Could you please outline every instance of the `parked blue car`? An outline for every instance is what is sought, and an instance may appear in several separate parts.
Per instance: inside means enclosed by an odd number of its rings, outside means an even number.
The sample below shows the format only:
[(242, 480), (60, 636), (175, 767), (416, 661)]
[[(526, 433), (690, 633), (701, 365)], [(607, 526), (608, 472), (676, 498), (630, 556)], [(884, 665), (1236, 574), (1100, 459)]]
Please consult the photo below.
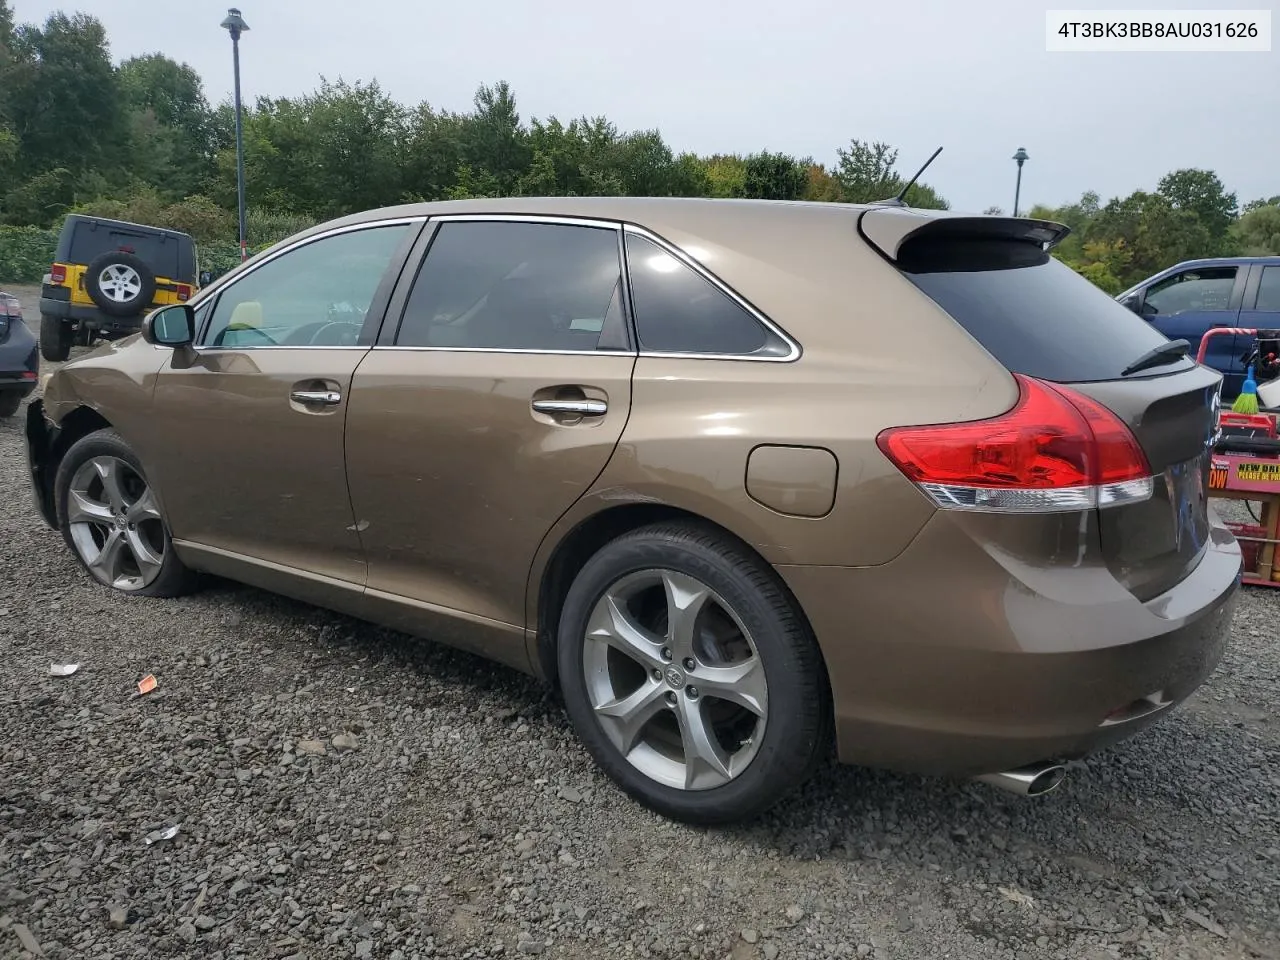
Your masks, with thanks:
[[(1117, 295), (1116, 299), (1170, 338), (1188, 340), (1193, 358), (1206, 331), (1215, 327), (1280, 328), (1280, 257), (1238, 257), (1185, 261), (1163, 271)], [(1221, 335), (1210, 339), (1205, 363), (1224, 374), (1223, 397), (1231, 400), (1238, 394), (1246, 372), (1242, 359), (1252, 346), (1252, 337)]]

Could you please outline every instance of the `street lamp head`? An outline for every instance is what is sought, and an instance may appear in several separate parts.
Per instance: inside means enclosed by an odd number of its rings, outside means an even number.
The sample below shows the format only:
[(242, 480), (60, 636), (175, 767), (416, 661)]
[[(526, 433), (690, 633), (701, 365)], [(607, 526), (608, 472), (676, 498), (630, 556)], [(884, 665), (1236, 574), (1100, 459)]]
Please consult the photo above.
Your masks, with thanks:
[(242, 17), (239, 8), (230, 8), (226, 17), (219, 26), (227, 30), (232, 34), (233, 39), (237, 39), (241, 33), (250, 29)]
[(1020, 165), (1030, 158), (1024, 147), (1019, 147), (1012, 158)]

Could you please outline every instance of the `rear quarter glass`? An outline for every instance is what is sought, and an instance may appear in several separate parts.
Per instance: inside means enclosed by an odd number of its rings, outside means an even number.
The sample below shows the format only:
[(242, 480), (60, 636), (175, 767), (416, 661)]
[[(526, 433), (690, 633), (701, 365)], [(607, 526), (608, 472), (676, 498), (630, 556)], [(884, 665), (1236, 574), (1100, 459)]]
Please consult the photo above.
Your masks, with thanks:
[[(954, 319), (1009, 371), (1059, 383), (1104, 381), (1121, 378), (1123, 370), (1136, 359), (1169, 339), (1034, 243), (1019, 240), (922, 237), (904, 244), (897, 265), (907, 278)], [(1158, 376), (1190, 369), (1195, 363), (1186, 358), (1143, 371), (1139, 376)]]

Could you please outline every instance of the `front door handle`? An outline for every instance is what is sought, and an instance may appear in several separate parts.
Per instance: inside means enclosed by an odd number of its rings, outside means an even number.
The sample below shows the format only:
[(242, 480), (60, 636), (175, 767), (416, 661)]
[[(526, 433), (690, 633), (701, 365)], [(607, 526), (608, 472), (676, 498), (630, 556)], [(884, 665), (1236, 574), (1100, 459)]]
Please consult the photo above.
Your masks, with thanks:
[(314, 405), (336, 405), (340, 403), (342, 396), (340, 392), (335, 390), (293, 390), (290, 396), (293, 401), (301, 404)]
[(570, 415), (595, 417), (602, 416), (607, 413), (608, 406), (606, 401), (595, 399), (569, 400), (540, 399), (532, 401), (532, 408), (538, 412), (551, 415)]

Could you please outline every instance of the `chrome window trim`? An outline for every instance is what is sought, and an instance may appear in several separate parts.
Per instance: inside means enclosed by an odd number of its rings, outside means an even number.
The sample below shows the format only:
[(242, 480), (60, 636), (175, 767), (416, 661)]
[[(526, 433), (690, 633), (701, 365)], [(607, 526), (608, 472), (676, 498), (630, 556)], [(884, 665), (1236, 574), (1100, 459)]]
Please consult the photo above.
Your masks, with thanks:
[[(373, 220), (331, 228), (318, 233), (305, 236), (279, 249), (224, 283), (215, 282), (208, 287), (201, 289), (187, 304), (195, 312), (203, 306), (205, 301), (220, 295), (264, 266), (284, 255), (310, 243), (335, 236), (367, 229), (395, 226), (406, 226), (425, 223), (429, 218), (425, 215), (416, 215)], [(201, 352), (242, 352), (246, 350), (269, 349), (310, 349), (325, 348), (306, 345), (271, 345), (245, 346), (240, 348), (210, 347), (193, 342), (192, 347)], [(197, 337), (202, 336), (206, 331), (198, 330)], [(352, 349), (349, 347), (339, 347), (338, 349)]]
[(574, 217), (549, 214), (500, 214), (459, 213), (432, 215), (428, 218), (433, 222), (458, 222), (463, 221), (537, 223), (545, 223), (606, 229), (617, 232), (623, 229), (623, 224), (619, 221), (600, 218)]
[[(620, 239), (624, 241), (626, 233), (633, 233), (654, 244), (697, 273), (785, 343), (790, 350), (784, 356), (758, 356), (747, 354), (721, 354), (698, 352), (668, 352), (639, 350), (621, 351), (591, 351), (491, 348), (373, 345), (372, 350), (385, 350), (564, 355), (624, 355), (665, 359), (720, 360), (756, 362), (793, 362), (801, 356), (802, 350), (798, 342), (784, 330), (733, 290), (701, 264), (678, 247), (642, 226), (623, 221), (543, 214), (513, 214), (460, 213), (433, 215), (428, 218), (431, 222), (498, 222), (545, 223), (611, 229), (620, 233)], [(631, 283), (624, 263), (623, 277), (629, 295)]]
[(331, 345), (285, 344), (265, 344), (255, 346), (233, 347), (222, 346), (216, 347), (207, 347), (197, 346), (196, 348), (200, 354), (231, 353), (239, 353), (251, 350), (342, 350), (366, 352), (370, 347), (366, 345), (351, 345), (347, 346)]
[(241, 273), (222, 282), (222, 278), (199, 290), (187, 303), (194, 309), (198, 309), (205, 301), (233, 286), (257, 270), (281, 256), (309, 243), (333, 236), (365, 229), (422, 223), (430, 218), (426, 215), (414, 215), (367, 221), (335, 227), (299, 238), (286, 246), (276, 250), (259, 262), (246, 269)]
[(371, 349), (379, 351), (471, 353), (543, 355), (573, 355), (603, 357), (613, 356), (626, 357), (634, 359), (637, 355), (634, 349), (620, 350), (562, 350), (527, 348), (493, 348), (442, 346), (403, 346), (390, 344), (388, 345), (375, 345)]
[[(224, 284), (216, 283), (200, 290), (188, 303), (194, 311), (199, 309), (205, 301), (229, 289), (261, 267), (306, 244), (337, 235), (366, 229), (433, 222), (495, 222), (546, 223), (614, 230), (625, 241), (625, 234), (632, 233), (654, 244), (705, 279), (790, 347), (784, 356), (636, 350), (624, 351), (587, 351), (498, 348), (444, 347), (386, 345), (358, 346), (262, 345), (237, 348), (194, 346), (202, 352), (241, 352), (251, 350), (312, 349), (356, 349), (594, 356), (605, 355), (628, 355), (648, 358), (786, 363), (798, 360), (803, 353), (800, 344), (783, 329), (684, 251), (647, 228), (630, 222), (607, 219), (546, 214), (457, 213), (412, 215), (373, 220), (336, 227), (303, 237), (281, 248)], [(630, 279), (624, 268), (624, 278), (629, 291)]]

